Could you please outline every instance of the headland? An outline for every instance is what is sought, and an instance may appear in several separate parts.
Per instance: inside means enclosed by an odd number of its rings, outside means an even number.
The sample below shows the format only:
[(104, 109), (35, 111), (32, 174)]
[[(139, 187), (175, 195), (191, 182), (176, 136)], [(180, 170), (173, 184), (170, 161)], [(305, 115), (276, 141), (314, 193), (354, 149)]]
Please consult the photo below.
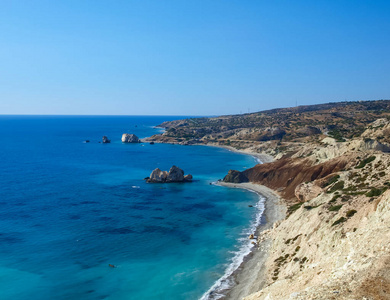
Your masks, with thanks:
[[(251, 114), (171, 121), (160, 125), (167, 130), (163, 134), (150, 137), (154, 141), (187, 145), (196, 144), (231, 147), (249, 154), (254, 153), (274, 157), (275, 161), (269, 160), (244, 171), (229, 172), (224, 181), (235, 182), (234, 187), (253, 188), (260, 184), (274, 191), (266, 195), (269, 203), (264, 216), (268, 219), (268, 228), (258, 228), (257, 250), (253, 251), (234, 274), (235, 286), (226, 293), (226, 298), (235, 299), (387, 299), (390, 288), (390, 190), (390, 100), (332, 103), (271, 110)], [(282, 209), (275, 213), (281, 202), (287, 207), (284, 219)], [(276, 200), (271, 194), (280, 196), (282, 200)]]

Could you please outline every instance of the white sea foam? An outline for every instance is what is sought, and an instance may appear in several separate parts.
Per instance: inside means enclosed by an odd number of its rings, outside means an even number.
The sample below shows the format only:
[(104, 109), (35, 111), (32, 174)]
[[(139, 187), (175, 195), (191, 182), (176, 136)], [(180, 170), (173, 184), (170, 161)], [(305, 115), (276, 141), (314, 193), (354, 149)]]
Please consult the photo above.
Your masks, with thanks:
[(232, 251), (234, 255), (226, 269), (223, 276), (215, 282), (213, 286), (199, 299), (201, 300), (216, 300), (221, 298), (225, 296), (222, 292), (227, 289), (231, 288), (233, 283), (231, 276), (235, 270), (237, 270), (244, 260), (244, 259), (251, 251), (254, 246), (251, 242), (253, 240), (248, 240), (248, 236), (254, 233), (260, 224), (261, 220), (265, 207), (265, 198), (258, 193), (252, 190), (248, 189), (250, 191), (255, 193), (259, 196), (259, 200), (255, 207), (257, 208), (256, 218), (251, 222), (250, 226), (245, 229), (242, 233), (242, 237), (238, 238), (237, 241), (241, 244), (238, 251)]
[(148, 126), (146, 127), (152, 128), (156, 130), (160, 133), (164, 133), (166, 131), (165, 128), (163, 128), (155, 126)]
[(259, 157), (255, 156), (253, 156), (254, 158), (258, 163), (259, 164), (263, 164), (263, 163)]
[(141, 188), (139, 187), (141, 186), (132, 186), (132, 188), (137, 189)]

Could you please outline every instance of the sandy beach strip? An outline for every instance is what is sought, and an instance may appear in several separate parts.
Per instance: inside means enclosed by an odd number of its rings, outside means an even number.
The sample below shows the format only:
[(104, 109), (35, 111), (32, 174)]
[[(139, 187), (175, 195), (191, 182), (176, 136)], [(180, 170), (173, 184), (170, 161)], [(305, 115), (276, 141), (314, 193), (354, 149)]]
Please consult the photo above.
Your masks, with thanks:
[[(231, 276), (232, 281), (234, 284), (230, 289), (224, 292), (225, 296), (224, 299), (232, 299), (237, 300), (249, 295), (262, 289), (266, 282), (265, 271), (265, 263), (268, 256), (268, 251), (271, 241), (266, 239), (257, 247), (253, 247), (251, 252), (244, 260), (240, 266)], [(218, 185), (234, 188), (239, 188), (251, 190), (266, 198), (265, 203), (265, 210), (262, 216), (262, 223), (257, 229), (255, 235), (257, 236), (263, 231), (272, 228), (275, 223), (285, 218), (287, 209), (283, 201), (276, 192), (264, 186), (251, 183), (238, 183), (240, 184), (219, 182)]]
[(205, 145), (214, 147), (223, 148), (233, 152), (249, 155), (250, 155), (258, 159), (262, 163), (266, 163), (273, 162), (275, 158), (270, 155), (264, 153), (260, 153), (247, 150), (239, 150), (233, 147), (224, 145), (220, 145), (212, 143), (209, 143)]

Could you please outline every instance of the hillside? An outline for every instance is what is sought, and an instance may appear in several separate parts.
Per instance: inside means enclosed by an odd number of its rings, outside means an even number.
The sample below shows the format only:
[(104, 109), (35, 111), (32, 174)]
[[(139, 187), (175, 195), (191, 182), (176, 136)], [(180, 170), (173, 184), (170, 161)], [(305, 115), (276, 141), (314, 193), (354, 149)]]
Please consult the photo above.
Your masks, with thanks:
[[(151, 137), (155, 141), (187, 144), (198, 143), (233, 147), (252, 153), (266, 153), (274, 157), (274, 161), (258, 165), (244, 171), (230, 170), (223, 180), (228, 183), (250, 182), (266, 186), (279, 193), (287, 207), (287, 218), (260, 234), (257, 241), (258, 251), (263, 251), (266, 244), (266, 267), (252, 270), (254, 278), (264, 278), (253, 287), (249, 289), (245, 299), (390, 299), (390, 189), (390, 100), (357, 102), (337, 103), (270, 110), (252, 114), (183, 120), (161, 124), (167, 130), (163, 135)], [(261, 277), (259, 272), (264, 272), (265, 276)], [(246, 283), (236, 282), (240, 286)]]
[(161, 123), (160, 127), (165, 128), (166, 132), (162, 135), (153, 136), (155, 140), (163, 142), (192, 143), (215, 143), (223, 145), (231, 145), (239, 148), (246, 147), (246, 143), (255, 145), (259, 142), (272, 141), (278, 141), (280, 149), (280, 143), (291, 142), (304, 142), (310, 137), (317, 137), (323, 135), (328, 135), (334, 137), (339, 141), (349, 138), (360, 136), (368, 124), (379, 118), (390, 118), (390, 100), (376, 101), (344, 102), (268, 110), (250, 114), (225, 116), (210, 118), (195, 118)]

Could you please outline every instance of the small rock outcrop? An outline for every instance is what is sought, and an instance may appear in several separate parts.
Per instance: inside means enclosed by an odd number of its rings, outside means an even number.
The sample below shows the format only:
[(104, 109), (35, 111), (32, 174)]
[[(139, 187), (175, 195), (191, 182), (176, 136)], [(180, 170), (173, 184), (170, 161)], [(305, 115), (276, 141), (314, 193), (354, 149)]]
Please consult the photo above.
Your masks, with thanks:
[(186, 175), (184, 177), (184, 181), (192, 181), (193, 177), (191, 174)]
[(150, 176), (147, 180), (149, 182), (165, 182), (167, 177), (168, 177), (168, 173), (167, 171), (163, 171), (158, 168), (154, 169), (156, 170), (153, 170)]
[(184, 177), (184, 171), (176, 166), (172, 166), (169, 171), (170, 172), (164, 171), (163, 171), (158, 168), (152, 171), (151, 175), (145, 180), (149, 183), (164, 183), (185, 182), (191, 182), (193, 178), (191, 174), (185, 175)]
[(140, 143), (140, 141), (138, 137), (136, 135), (132, 134), (125, 133), (122, 135), (122, 139), (121, 139), (123, 143)]
[(318, 196), (323, 190), (322, 188), (312, 182), (307, 182), (309, 183), (302, 183), (298, 185), (295, 189), (295, 195), (298, 200), (302, 202), (310, 201), (311, 200)]
[(387, 145), (372, 139), (366, 138), (361, 142), (360, 149), (360, 150), (365, 151), (373, 150), (385, 152), (390, 152), (390, 147)]
[(175, 166), (172, 166), (168, 174), (168, 176), (166, 180), (166, 182), (180, 182), (184, 181), (184, 171), (181, 169)]
[(234, 170), (229, 170), (228, 174), (224, 177), (223, 181), (225, 182), (234, 183), (240, 183), (247, 182), (249, 181), (247, 177), (242, 173), (238, 171)]
[(110, 143), (111, 142), (108, 138), (107, 136), (103, 136), (102, 139), (102, 143)]

